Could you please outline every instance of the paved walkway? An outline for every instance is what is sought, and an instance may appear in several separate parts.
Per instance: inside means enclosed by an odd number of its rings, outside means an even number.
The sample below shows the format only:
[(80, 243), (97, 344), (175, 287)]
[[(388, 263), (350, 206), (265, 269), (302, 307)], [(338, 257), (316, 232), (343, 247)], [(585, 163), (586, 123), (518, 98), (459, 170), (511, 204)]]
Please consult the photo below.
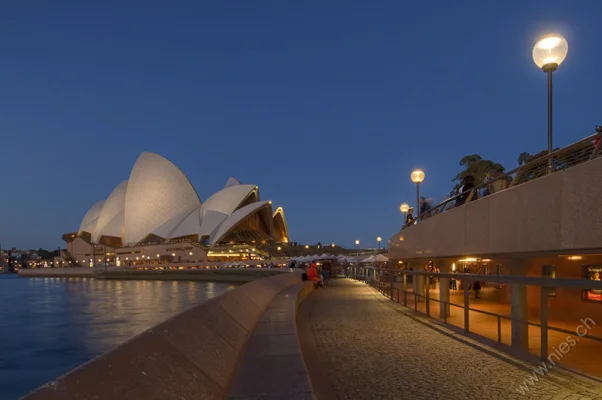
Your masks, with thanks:
[(414, 313), (392, 302), (365, 284), (346, 279), (334, 279), (328, 288), (315, 291), (302, 305), (298, 319), (302, 349), (318, 399), (520, 399), (602, 399), (602, 385), (583, 377), (558, 370), (540, 374), (533, 373), (535, 366), (510, 357), (439, 326), (423, 318), (413, 318)]

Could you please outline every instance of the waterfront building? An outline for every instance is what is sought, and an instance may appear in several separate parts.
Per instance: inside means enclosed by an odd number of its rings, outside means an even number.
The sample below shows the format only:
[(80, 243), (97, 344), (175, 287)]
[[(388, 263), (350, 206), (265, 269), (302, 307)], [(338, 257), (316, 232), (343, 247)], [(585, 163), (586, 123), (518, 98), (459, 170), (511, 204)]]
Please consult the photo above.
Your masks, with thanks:
[(234, 178), (229, 178), (223, 188), (202, 202), (187, 176), (170, 161), (157, 154), (146, 152), (140, 155), (131, 172), (128, 180), (120, 183), (107, 198), (94, 204), (84, 216), (78, 231), (64, 234), (63, 238), (67, 243), (66, 250), (61, 253), (60, 264), (81, 266), (110, 265), (120, 266), (155, 263), (214, 261), (262, 258), (269, 257), (275, 246), (285, 246), (288, 242), (288, 228), (283, 209), (279, 207), (274, 210), (271, 201), (261, 200), (258, 186), (251, 184), (243, 184)]
[[(417, 223), (404, 227), (390, 238), (388, 254), (394, 265), (403, 270), (434, 271), (457, 274), (449, 286), (446, 280), (435, 277), (428, 281), (424, 275), (413, 277), (412, 291), (422, 296), (448, 300), (455, 305), (467, 302), (462, 292), (465, 287), (474, 289), (473, 282), (462, 274), (491, 275), (491, 279), (480, 278), (480, 296), (470, 293), (470, 306), (477, 309), (470, 329), (502, 343), (508, 331), (504, 326), (511, 325), (511, 339), (506, 343), (517, 349), (539, 354), (539, 332), (543, 323), (555, 328), (558, 343), (584, 321), (595, 321), (598, 325), (587, 333), (602, 338), (602, 289), (568, 287), (561, 278), (599, 281), (602, 274), (602, 163), (600, 139), (602, 132), (597, 133), (565, 148), (529, 162), (499, 177), (508, 183), (507, 188), (482, 195), (479, 187), (472, 188), (470, 192), (453, 196), (422, 215)], [(577, 358), (578, 352), (600, 351), (593, 339), (587, 345), (582, 338), (579, 349), (571, 352), (578, 368), (602, 375), (602, 369)], [(543, 287), (527, 279), (506, 284), (496, 283), (495, 275), (546, 278), (559, 281), (558, 287)], [(461, 308), (441, 306), (440, 315), (448, 321), (457, 321), (463, 327)], [(457, 202), (458, 196), (464, 196), (469, 200)], [(418, 309), (425, 297), (418, 297)]]

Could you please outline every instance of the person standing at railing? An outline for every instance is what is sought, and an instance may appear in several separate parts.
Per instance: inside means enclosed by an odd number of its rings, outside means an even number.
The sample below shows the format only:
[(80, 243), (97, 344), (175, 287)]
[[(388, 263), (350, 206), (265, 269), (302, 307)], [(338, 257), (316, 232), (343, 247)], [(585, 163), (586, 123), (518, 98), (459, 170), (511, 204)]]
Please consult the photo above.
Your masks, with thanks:
[(407, 214), (406, 223), (404, 227), (408, 227), (412, 225), (413, 223), (413, 216), (411, 212)]
[(420, 206), (419, 215), (422, 219), (427, 218), (431, 216), (431, 210), (432, 208), (429, 203), (432, 199), (426, 200), (425, 196), (421, 196), (420, 199)]
[(460, 195), (456, 201), (456, 206), (459, 206), (464, 205), (468, 198), (471, 192), (474, 188), (475, 187), (474, 182), (474, 178), (472, 175), (468, 175), (463, 178), (463, 183), (459, 190)]

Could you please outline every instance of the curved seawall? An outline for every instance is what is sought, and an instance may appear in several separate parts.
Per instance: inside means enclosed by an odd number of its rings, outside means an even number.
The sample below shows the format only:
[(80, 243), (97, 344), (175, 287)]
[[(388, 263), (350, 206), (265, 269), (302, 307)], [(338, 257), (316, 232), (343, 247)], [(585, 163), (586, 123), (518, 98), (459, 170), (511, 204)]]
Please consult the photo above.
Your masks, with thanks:
[(24, 399), (168, 399), (221, 399), (225, 397), (249, 338), (262, 314), (277, 294), (291, 285), (301, 282), (300, 273), (292, 272), (251, 282), (182, 313), (144, 332), (111, 351), (44, 385), (28, 395)]

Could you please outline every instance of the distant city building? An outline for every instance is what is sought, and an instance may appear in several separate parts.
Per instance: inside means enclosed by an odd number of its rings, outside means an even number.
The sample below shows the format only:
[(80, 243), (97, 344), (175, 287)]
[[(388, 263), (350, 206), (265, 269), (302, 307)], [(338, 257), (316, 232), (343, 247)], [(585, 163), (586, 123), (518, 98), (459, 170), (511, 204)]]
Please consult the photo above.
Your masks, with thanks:
[(234, 178), (228, 179), (224, 188), (202, 202), (186, 175), (170, 161), (157, 154), (145, 152), (140, 155), (131, 172), (129, 180), (121, 182), (106, 199), (95, 203), (85, 215), (77, 232), (64, 234), (63, 238), (67, 243), (67, 248), (55, 262), (60, 266), (75, 265), (85, 266), (109, 264), (118, 266), (154, 262), (195, 261), (230, 259), (249, 259), (269, 256), (275, 245), (288, 243), (288, 229), (283, 209), (272, 210), (272, 201), (260, 201), (258, 186), (249, 184), (242, 184)]

